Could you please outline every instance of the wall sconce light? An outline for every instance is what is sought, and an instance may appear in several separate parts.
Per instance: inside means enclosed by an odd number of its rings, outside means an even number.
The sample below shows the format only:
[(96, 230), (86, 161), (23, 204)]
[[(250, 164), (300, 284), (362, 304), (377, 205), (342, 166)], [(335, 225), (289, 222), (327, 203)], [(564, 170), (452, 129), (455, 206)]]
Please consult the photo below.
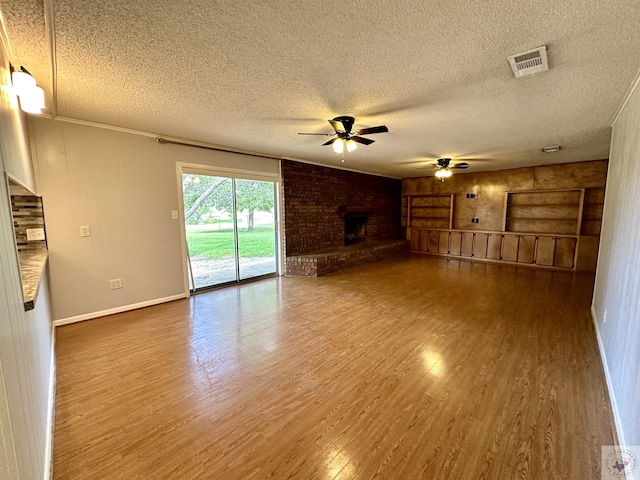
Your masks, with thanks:
[(15, 93), (20, 98), (20, 105), (22, 110), (27, 113), (40, 114), (45, 106), (45, 99), (43, 89), (37, 86), (35, 78), (22, 66), (17, 70), (10, 66), (11, 70), (12, 85)]

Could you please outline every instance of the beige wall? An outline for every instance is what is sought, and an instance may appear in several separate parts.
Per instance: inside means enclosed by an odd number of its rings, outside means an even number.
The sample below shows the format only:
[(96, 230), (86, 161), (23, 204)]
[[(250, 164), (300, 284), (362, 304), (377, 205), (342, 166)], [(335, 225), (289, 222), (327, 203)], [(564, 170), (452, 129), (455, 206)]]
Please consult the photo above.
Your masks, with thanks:
[[(46, 284), (41, 286), (35, 310), (26, 313), (24, 309), (8, 194), (3, 178), (0, 187), (0, 335), (0, 479), (47, 479), (50, 424), (50, 410), (52, 362), (52, 331)], [(2, 177), (7, 172), (17, 180), (33, 190), (35, 186), (29, 151), (27, 147), (24, 117), (19, 112), (16, 100), (11, 91), (7, 56), (2, 44), (0, 52), (0, 154), (2, 165)]]
[(640, 351), (640, 250), (638, 246), (640, 233), (640, 89), (637, 87), (614, 124), (610, 160), (608, 186), (605, 200), (603, 224), (593, 305), (595, 320), (613, 399), (619, 433), (627, 445), (640, 445), (640, 384), (639, 380)]
[[(43, 198), (51, 271), (51, 294), (54, 319), (64, 320), (185, 295), (180, 223), (172, 219), (171, 212), (179, 209), (178, 188), (176, 166), (178, 162), (274, 174), (279, 173), (279, 162), (275, 160), (175, 145), (160, 145), (151, 137), (90, 126), (32, 117), (30, 124), (38, 189)], [(123, 289), (109, 290), (109, 279), (123, 279)], [(80, 237), (80, 228), (83, 224), (91, 227), (91, 237)]]

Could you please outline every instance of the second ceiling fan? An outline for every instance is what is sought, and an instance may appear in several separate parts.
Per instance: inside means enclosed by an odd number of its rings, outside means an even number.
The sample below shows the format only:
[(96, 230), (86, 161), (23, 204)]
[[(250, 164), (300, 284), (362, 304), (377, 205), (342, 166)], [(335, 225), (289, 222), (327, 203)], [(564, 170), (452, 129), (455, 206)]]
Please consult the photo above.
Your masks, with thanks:
[(462, 162), (454, 165), (450, 165), (451, 158), (439, 158), (436, 164), (430, 164), (436, 169), (435, 176), (443, 181), (452, 175), (451, 169), (464, 169), (468, 168), (469, 164), (465, 162)]
[(368, 145), (375, 141), (361, 136), (366, 135), (389, 132), (387, 126), (381, 126), (359, 129), (361, 130), (353, 130), (353, 126), (355, 122), (354, 117), (348, 116), (339, 116), (327, 121), (331, 124), (335, 131), (334, 133), (298, 133), (301, 135), (312, 135), (335, 136), (322, 145), (332, 145), (335, 152), (339, 154), (343, 153), (345, 148), (349, 152), (354, 151), (358, 143)]

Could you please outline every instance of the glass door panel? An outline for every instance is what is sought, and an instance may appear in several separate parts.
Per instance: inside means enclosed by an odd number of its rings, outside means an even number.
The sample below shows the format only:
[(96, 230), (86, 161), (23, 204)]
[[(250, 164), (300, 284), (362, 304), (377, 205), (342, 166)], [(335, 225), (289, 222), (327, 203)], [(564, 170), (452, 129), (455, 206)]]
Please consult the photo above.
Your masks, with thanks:
[(235, 225), (233, 221), (233, 179), (208, 175), (182, 174), (185, 216), (185, 226), (190, 268), (190, 289), (194, 291), (237, 280), (236, 237)]
[(188, 252), (189, 286), (191, 292), (277, 272), (277, 223), (276, 182), (240, 179), (196, 173), (182, 173), (185, 227)]
[(235, 183), (238, 250), (239, 278), (241, 280), (268, 274), (276, 273), (275, 182), (243, 179), (236, 179)]

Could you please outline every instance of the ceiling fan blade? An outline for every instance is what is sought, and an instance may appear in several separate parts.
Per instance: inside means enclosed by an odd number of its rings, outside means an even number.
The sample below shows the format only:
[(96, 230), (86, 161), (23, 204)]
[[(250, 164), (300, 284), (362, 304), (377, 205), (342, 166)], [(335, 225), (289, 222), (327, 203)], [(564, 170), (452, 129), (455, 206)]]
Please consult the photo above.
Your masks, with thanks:
[(314, 135), (327, 136), (331, 136), (336, 134), (321, 133), (306, 133), (300, 132), (297, 134), (302, 135)]
[(328, 120), (336, 132), (345, 132), (347, 131), (345, 127), (342, 122), (334, 120)]
[(366, 135), (378, 133), (384, 133), (389, 131), (387, 127), (385, 126), (378, 126), (376, 127), (366, 128), (358, 130), (358, 134), (361, 135)]
[(469, 167), (469, 164), (465, 162), (464, 162), (448, 167), (451, 168), (465, 169)]
[(333, 143), (339, 139), (339, 137), (336, 137), (322, 144), (322, 146), (329, 145), (333, 144)]
[(349, 139), (359, 143), (366, 145), (371, 145), (369, 144), (374, 143), (374, 140), (372, 140), (365, 138), (357, 136), (353, 136)]

